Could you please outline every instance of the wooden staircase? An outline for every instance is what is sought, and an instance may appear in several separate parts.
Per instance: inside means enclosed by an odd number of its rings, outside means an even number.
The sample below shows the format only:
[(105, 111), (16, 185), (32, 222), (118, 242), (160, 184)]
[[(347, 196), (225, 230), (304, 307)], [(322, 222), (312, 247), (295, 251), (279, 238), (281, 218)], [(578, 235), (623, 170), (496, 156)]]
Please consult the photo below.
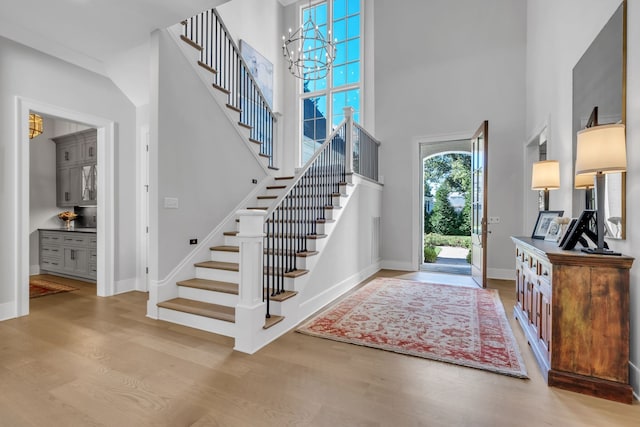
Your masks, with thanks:
[[(194, 263), (194, 278), (177, 282), (178, 292), (177, 297), (157, 303), (159, 319), (231, 337), (236, 336), (235, 323), (235, 308), (239, 300), (239, 245), (237, 229), (224, 232), (221, 244), (210, 247), (210, 259)], [(344, 189), (334, 200), (334, 204), (325, 208), (327, 219), (317, 220), (318, 234), (306, 236), (309, 250), (296, 253), (299, 268), (283, 274), (286, 280), (284, 292), (271, 296), (272, 312), (271, 317), (265, 319), (264, 328), (270, 328), (284, 319), (278, 306), (288, 301), (294, 300), (298, 292), (296, 282), (308, 273), (314, 264), (313, 260), (321, 251), (322, 246), (321, 241), (327, 238), (330, 229), (335, 223), (331, 212), (342, 207), (342, 203), (348, 196), (346, 190), (347, 183), (343, 183)], [(288, 188), (294, 177), (273, 177), (273, 182), (266, 186), (264, 194), (256, 197), (256, 201), (263, 201), (260, 207), (249, 207), (248, 209), (268, 209)], [(275, 252), (277, 256), (286, 254), (283, 250), (265, 249), (265, 253)]]

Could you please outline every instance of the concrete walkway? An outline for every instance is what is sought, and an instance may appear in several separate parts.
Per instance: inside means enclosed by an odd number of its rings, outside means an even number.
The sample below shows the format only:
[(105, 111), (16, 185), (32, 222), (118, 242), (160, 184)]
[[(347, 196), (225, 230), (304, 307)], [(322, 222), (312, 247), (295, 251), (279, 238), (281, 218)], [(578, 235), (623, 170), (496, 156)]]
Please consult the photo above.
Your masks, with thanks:
[(464, 275), (471, 275), (471, 265), (465, 260), (469, 249), (456, 247), (442, 246), (435, 263), (423, 263), (421, 267), (422, 271)]

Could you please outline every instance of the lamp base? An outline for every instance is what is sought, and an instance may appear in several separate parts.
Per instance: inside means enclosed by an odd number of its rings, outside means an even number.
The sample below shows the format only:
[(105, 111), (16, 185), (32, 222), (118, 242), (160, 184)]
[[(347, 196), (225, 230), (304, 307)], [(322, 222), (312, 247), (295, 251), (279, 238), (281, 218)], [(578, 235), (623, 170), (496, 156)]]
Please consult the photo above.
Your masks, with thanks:
[(582, 251), (583, 252), (590, 254), (602, 255), (617, 256), (621, 256), (621, 253), (609, 250), (610, 249), (600, 248), (583, 248)]

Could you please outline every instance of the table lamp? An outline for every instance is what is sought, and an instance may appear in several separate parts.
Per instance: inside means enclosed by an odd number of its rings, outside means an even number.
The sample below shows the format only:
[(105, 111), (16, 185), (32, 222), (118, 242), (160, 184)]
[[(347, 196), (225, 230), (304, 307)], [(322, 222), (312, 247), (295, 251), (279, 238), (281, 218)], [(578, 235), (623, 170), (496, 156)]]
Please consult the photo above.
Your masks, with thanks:
[(555, 160), (545, 160), (533, 163), (532, 168), (532, 190), (540, 190), (544, 191), (544, 210), (549, 210), (549, 190), (554, 189), (558, 189), (560, 186), (560, 181), (559, 162)]
[(595, 174), (597, 235), (597, 248), (584, 248), (583, 252), (605, 255), (621, 255), (604, 248), (604, 239), (605, 227), (604, 223), (605, 181), (605, 173), (617, 173), (626, 171), (626, 157), (625, 124), (610, 124), (608, 125), (595, 126), (579, 131), (577, 135), (576, 165), (575, 170), (576, 175), (591, 175)]

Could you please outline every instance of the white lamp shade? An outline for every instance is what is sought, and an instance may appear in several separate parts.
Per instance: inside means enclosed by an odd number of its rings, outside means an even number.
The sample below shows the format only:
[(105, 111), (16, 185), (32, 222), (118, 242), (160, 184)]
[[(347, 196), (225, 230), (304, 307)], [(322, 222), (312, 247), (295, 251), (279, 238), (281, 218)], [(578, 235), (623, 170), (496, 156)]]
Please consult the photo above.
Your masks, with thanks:
[(613, 173), (626, 171), (626, 159), (625, 124), (612, 124), (608, 125), (596, 126), (577, 132), (576, 175), (584, 174), (603, 173)]
[(594, 181), (595, 179), (595, 174), (583, 174), (579, 175), (576, 175), (574, 181), (574, 187), (577, 189), (589, 189), (595, 187)]
[(534, 163), (532, 169), (532, 190), (537, 190), (558, 189), (560, 186), (560, 175), (559, 162), (555, 160), (538, 161)]

